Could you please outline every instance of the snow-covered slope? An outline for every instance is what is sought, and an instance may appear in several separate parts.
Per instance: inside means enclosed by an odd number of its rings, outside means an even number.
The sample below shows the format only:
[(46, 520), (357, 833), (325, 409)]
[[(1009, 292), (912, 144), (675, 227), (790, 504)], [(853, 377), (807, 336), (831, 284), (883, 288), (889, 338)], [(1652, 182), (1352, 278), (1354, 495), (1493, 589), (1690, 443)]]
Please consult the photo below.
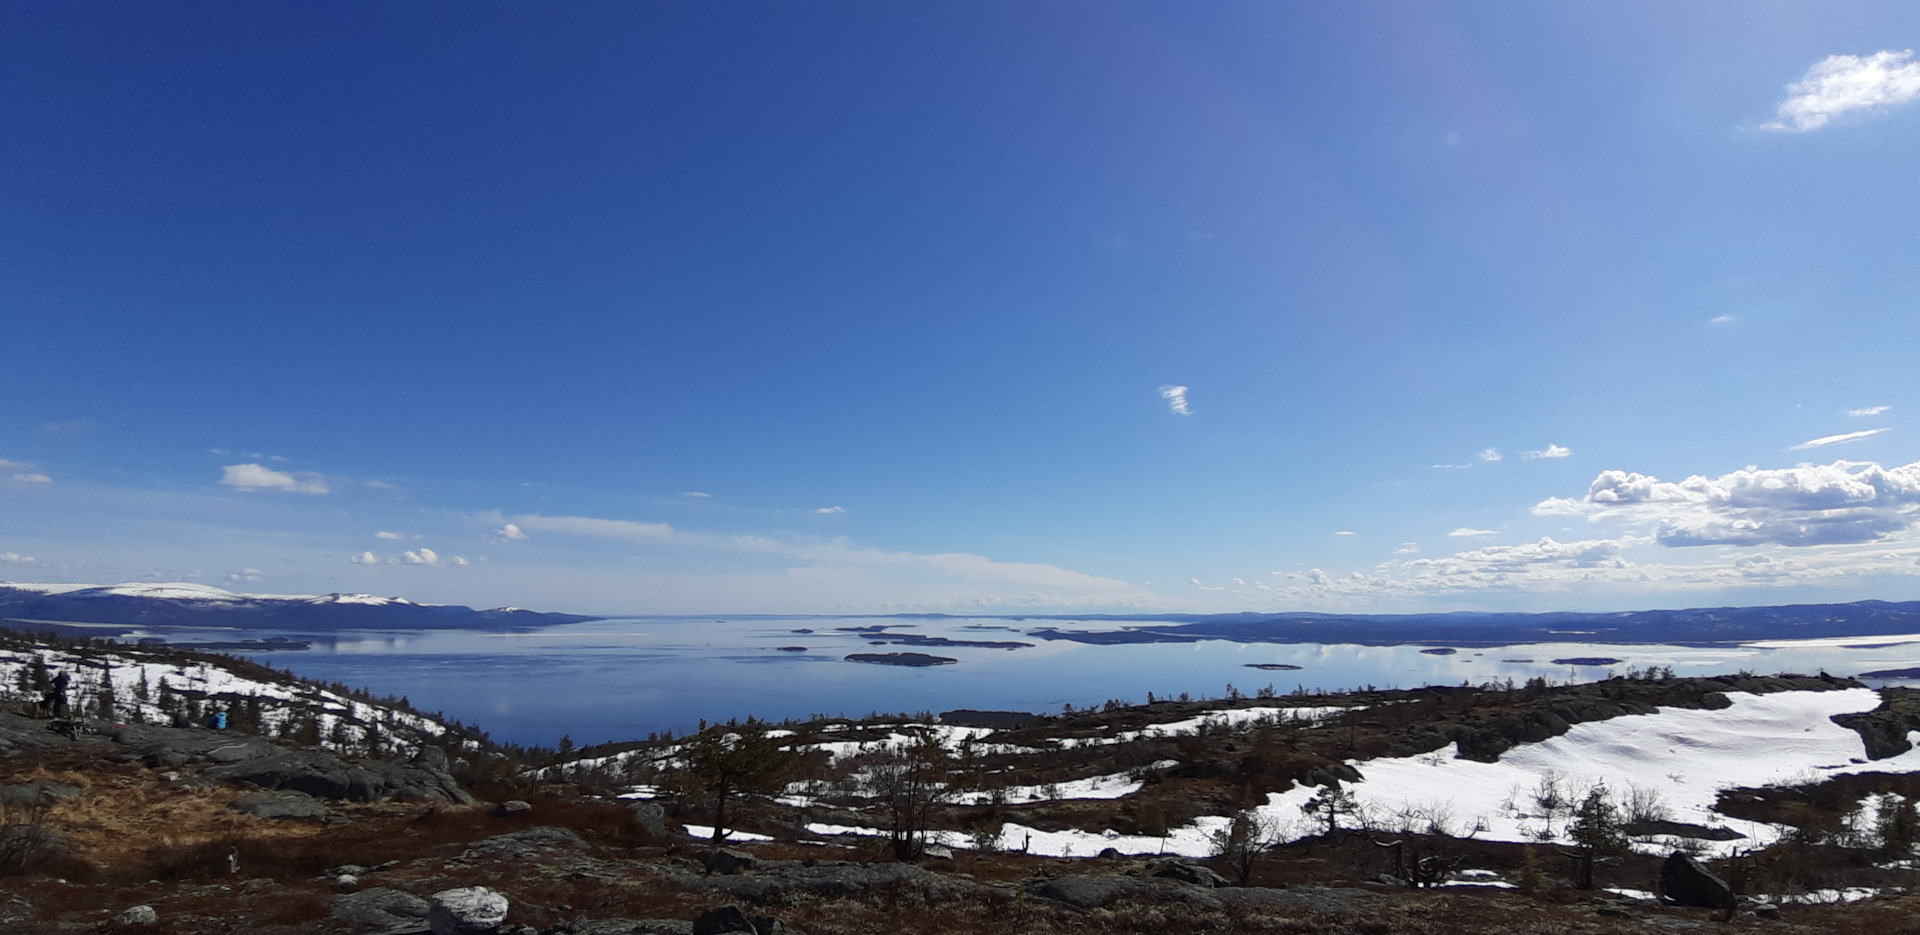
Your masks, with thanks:
[(168, 724), (182, 717), (198, 725), (213, 710), (225, 711), (234, 719), (257, 716), (259, 734), (293, 736), (309, 743), (350, 752), (414, 748), (427, 741), (446, 739), (450, 728), (434, 718), (369, 698), (293, 679), (251, 663), (207, 655), (128, 647), (106, 650), (95, 647), (54, 648), (15, 638), (0, 646), (0, 698), (19, 705), (39, 701), (44, 691), (37, 686), (62, 671), (70, 676), (69, 703), (75, 711), (108, 722)]

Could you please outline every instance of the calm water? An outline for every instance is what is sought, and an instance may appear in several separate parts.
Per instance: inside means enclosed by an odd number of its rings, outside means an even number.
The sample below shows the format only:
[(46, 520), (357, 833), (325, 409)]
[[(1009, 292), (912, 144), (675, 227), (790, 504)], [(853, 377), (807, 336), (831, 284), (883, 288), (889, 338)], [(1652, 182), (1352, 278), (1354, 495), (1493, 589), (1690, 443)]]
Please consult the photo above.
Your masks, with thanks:
[[(1920, 666), (1920, 636), (1758, 643), (1726, 648), (1560, 643), (1458, 649), (1453, 655), (1431, 655), (1414, 646), (1373, 647), (1350, 644), (1248, 644), (1219, 641), (1101, 646), (1026, 637), (1027, 624), (999, 619), (888, 620), (805, 617), (728, 619), (617, 618), (520, 633), (469, 631), (345, 631), (320, 637), (296, 631), (155, 630), (173, 640), (256, 638), (278, 635), (317, 640), (310, 651), (248, 654), (308, 677), (409, 697), (416, 706), (480, 725), (498, 740), (550, 744), (566, 733), (579, 743), (636, 738), (657, 730), (683, 731), (706, 719), (934, 711), (963, 707), (1051, 712), (1118, 699), (1142, 703), (1148, 696), (1224, 697), (1229, 682), (1248, 694), (1270, 684), (1283, 694), (1297, 689), (1397, 688), (1546, 676), (1556, 680), (1601, 678), (1633, 667), (1670, 666), (1680, 675), (1820, 670), (1849, 675), (1868, 670)], [(884, 623), (900, 632), (978, 640), (1019, 640), (1036, 645), (1016, 650), (957, 647), (869, 646), (868, 636), (834, 629)], [(918, 651), (959, 659), (955, 666), (904, 668), (845, 662), (846, 653)], [(1622, 661), (1610, 667), (1553, 665), (1550, 659), (1609, 656)], [(1244, 667), (1251, 662), (1301, 665), (1300, 671), (1262, 671)], [(1045, 622), (1049, 626), (1113, 629), (1114, 624)], [(779, 651), (780, 646), (806, 646), (805, 653)]]

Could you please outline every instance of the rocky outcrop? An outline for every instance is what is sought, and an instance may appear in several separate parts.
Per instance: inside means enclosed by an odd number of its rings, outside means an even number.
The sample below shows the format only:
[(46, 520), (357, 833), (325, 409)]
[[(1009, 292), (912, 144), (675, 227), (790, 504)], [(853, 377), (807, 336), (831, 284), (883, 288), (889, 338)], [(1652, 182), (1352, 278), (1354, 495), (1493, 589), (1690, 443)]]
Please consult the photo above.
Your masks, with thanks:
[(276, 791), (258, 791), (243, 795), (227, 804), (230, 810), (266, 819), (324, 820), (331, 814), (324, 803), (302, 792), (280, 790)]
[(1695, 859), (1681, 851), (1674, 851), (1663, 865), (1660, 877), (1661, 893), (1670, 901), (1682, 905), (1724, 909), (1734, 905), (1734, 897), (1729, 886)]
[(129, 757), (138, 759), (155, 768), (176, 768), (196, 763), (229, 764), (270, 756), (280, 749), (266, 738), (250, 734), (205, 729), (164, 727), (129, 723), (112, 732), (113, 742), (127, 746)]
[(725, 875), (742, 873), (754, 869), (758, 859), (751, 853), (730, 849), (717, 849), (702, 854), (700, 860), (707, 873)]
[(404, 765), (372, 759), (353, 763), (319, 750), (283, 751), (209, 768), (202, 775), (206, 779), (239, 783), (251, 783), (265, 789), (297, 791), (328, 800), (371, 801), (388, 800), (442, 802), (467, 805), (474, 801), (449, 774), (418, 759)]
[(1835, 723), (1854, 731), (1861, 736), (1867, 759), (1878, 760), (1898, 756), (1912, 749), (1909, 733), (1920, 730), (1920, 691), (1900, 688), (1887, 688), (1880, 691), (1881, 705), (1872, 711), (1832, 716)]
[(537, 863), (557, 851), (583, 851), (588, 849), (588, 843), (570, 828), (541, 826), (520, 831), (488, 837), (468, 847), (461, 857), (468, 860), (496, 860), (529, 863)]

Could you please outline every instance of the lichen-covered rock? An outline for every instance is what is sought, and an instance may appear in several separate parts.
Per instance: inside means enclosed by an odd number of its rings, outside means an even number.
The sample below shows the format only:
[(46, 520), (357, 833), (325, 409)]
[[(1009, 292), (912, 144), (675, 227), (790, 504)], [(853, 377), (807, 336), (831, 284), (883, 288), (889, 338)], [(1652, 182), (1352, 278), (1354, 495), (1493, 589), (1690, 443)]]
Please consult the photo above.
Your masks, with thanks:
[(503, 894), (486, 887), (463, 887), (436, 892), (429, 899), (428, 923), (433, 935), (480, 935), (490, 933), (504, 922), (510, 903)]
[(113, 917), (112, 923), (121, 926), (139, 926), (157, 924), (159, 920), (157, 912), (152, 906), (143, 904), (134, 906)]
[(701, 855), (701, 862), (708, 873), (726, 875), (741, 873), (753, 870), (757, 864), (757, 858), (751, 853), (730, 849), (717, 849)]

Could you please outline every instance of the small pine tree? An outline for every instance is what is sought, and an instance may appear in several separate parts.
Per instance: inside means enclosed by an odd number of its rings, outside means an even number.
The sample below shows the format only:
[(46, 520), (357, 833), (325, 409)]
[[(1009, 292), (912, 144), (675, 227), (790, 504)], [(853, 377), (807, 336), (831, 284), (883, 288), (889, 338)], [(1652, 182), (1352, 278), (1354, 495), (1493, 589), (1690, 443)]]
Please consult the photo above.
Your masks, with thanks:
[(1568, 836), (1576, 844), (1598, 854), (1623, 854), (1631, 849), (1617, 810), (1610, 799), (1609, 792), (1603, 783), (1592, 788), (1575, 812), (1568, 829)]

